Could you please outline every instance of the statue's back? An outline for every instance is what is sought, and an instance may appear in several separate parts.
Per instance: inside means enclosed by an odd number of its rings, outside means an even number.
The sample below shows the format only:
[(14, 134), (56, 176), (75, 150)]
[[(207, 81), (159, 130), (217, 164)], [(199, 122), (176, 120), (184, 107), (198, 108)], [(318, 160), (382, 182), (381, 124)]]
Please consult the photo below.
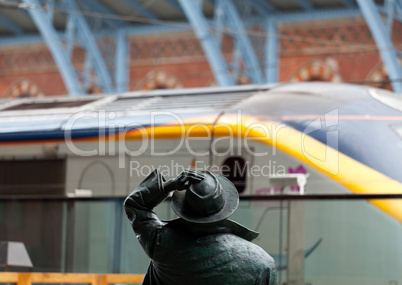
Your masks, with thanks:
[(190, 234), (190, 236), (180, 238), (178, 243), (167, 243), (168, 248), (159, 247), (155, 253), (154, 259), (148, 273), (151, 277), (150, 278), (161, 283), (143, 283), (147, 284), (184, 285), (196, 285), (200, 284), (204, 285), (221, 284), (239, 285), (260, 284), (276, 284), (276, 272), (274, 260), (260, 247), (233, 234), (219, 234), (203, 236), (193, 240)]

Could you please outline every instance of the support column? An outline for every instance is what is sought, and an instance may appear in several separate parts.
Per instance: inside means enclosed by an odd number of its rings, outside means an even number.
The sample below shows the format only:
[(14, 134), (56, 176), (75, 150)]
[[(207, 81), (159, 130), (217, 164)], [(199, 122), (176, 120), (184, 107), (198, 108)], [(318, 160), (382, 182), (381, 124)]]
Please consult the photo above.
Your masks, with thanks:
[(186, 0), (178, 0), (186, 16), (190, 22), (192, 26), (194, 31), (199, 39), (210, 64), (213, 73), (217, 82), (221, 86), (227, 86), (234, 85), (234, 81), (228, 73), (227, 65), (225, 60), (220, 50), (219, 46), (217, 42), (214, 38), (209, 28), (208, 22), (205, 18), (202, 12), (201, 5), (203, 3), (198, 0), (194, 0), (190, 1)]
[(228, 26), (232, 28), (234, 31), (233, 35), (236, 40), (236, 42), (239, 46), (240, 53), (242, 57), (247, 68), (247, 73), (253, 83), (263, 83), (263, 77), (261, 72), (260, 65), (249, 37), (246, 33), (247, 32), (244, 24), (231, 0), (220, 0), (219, 2), (226, 14), (229, 24)]
[(46, 42), (49, 48), (58, 67), (68, 91), (71, 96), (78, 96), (84, 93), (83, 92), (80, 87), (75, 70), (74, 69), (71, 62), (67, 56), (63, 49), (60, 39), (57, 33), (49, 19), (46, 14), (41, 8), (39, 1), (35, 0), (23, 0), (24, 4), (35, 6), (35, 9), (28, 9), (28, 12), (36, 25), (42, 36)]
[[(112, 85), (112, 81), (108, 70), (105, 62), (99, 49), (97, 45), (96, 40), (87, 23), (81, 14), (76, 13), (68, 15), (73, 18), (76, 23), (77, 28), (77, 32), (81, 40), (82, 44), (86, 49), (87, 53), (87, 57), (90, 56), (90, 61), (100, 83), (102, 88), (105, 93), (110, 93), (113, 89)], [(76, 0), (62, 0), (65, 6), (73, 11), (80, 12), (74, 1)]]
[(274, 83), (278, 81), (279, 66), (278, 63), (279, 59), (278, 46), (277, 29), (276, 24), (276, 20), (272, 15), (267, 21), (267, 25), (266, 32), (267, 30), (266, 46), (266, 65), (265, 69), (266, 75), (266, 79), (268, 83)]
[(71, 55), (74, 45), (78, 45), (83, 48), (86, 52), (87, 71), (93, 70), (97, 78), (97, 85), (101, 87), (105, 93), (109, 93), (113, 91), (113, 83), (106, 64), (97, 43), (96, 39), (84, 17), (81, 14), (74, 0), (61, 0), (58, 4), (72, 13), (66, 15), (67, 19), (66, 28), (66, 41), (64, 45), (52, 23), (54, 1), (49, 1), (49, 8), (47, 12), (43, 10), (41, 3), (37, 0), (23, 0), (24, 3), (35, 8), (27, 10), (47, 44), (57, 64), (67, 89), (71, 96), (77, 96), (85, 93), (85, 88), (90, 82), (90, 76), (82, 75), (85, 82), (81, 83), (71, 60)]
[(24, 34), (24, 32), (20, 27), (15, 24), (10, 20), (6, 17), (1, 14), (0, 15), (0, 24), (10, 31), (14, 33), (16, 35), (20, 36)]
[(125, 92), (128, 90), (129, 82), (129, 65), (128, 61), (129, 57), (129, 49), (128, 44), (126, 37), (126, 33), (123, 31), (118, 31), (116, 38), (116, 68), (115, 72), (116, 92)]
[(394, 48), (392, 41), (382, 20), (375, 4), (372, 0), (356, 0), (365, 19), (367, 24), (369, 27), (373, 36), (380, 54), (388, 73), (389, 78), (391, 82), (394, 92), (402, 94), (402, 67), (398, 64), (397, 53)]

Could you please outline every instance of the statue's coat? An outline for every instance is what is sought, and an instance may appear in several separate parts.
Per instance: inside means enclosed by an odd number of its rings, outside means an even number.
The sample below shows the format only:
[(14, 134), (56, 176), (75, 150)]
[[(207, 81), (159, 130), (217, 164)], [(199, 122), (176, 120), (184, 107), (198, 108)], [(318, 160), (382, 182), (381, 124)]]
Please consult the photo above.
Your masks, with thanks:
[(180, 218), (172, 221), (166, 222), (161, 221), (152, 210), (156, 206), (168, 197), (168, 193), (164, 193), (163, 186), (164, 179), (156, 169), (125, 199), (125, 210), (138, 239), (147, 254), (152, 259), (142, 284), (161, 285), (207, 285), (218, 284), (227, 285), (276, 284), (276, 272), (274, 259), (261, 248), (251, 242), (258, 234), (230, 220), (225, 220), (208, 224), (196, 224), (188, 222)]

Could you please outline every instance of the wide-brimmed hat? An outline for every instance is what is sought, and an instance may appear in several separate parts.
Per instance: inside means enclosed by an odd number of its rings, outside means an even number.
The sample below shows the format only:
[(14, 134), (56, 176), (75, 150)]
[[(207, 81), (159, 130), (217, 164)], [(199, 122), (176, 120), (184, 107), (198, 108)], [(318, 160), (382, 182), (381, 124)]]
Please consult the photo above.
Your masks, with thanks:
[(172, 198), (172, 208), (179, 217), (190, 222), (199, 223), (210, 223), (220, 221), (227, 218), (237, 209), (239, 202), (239, 195), (237, 190), (233, 183), (226, 178), (220, 175), (215, 175), (208, 171), (201, 171), (205, 176), (203, 180), (197, 183), (191, 184), (187, 190), (175, 191)]

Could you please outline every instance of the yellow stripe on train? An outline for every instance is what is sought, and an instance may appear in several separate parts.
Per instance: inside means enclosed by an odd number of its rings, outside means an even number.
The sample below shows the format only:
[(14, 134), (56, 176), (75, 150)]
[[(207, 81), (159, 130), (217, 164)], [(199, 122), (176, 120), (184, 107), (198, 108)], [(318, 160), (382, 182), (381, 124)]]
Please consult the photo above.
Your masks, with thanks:
[[(391, 194), (402, 193), (402, 184), (371, 168), (333, 149), (311, 137), (283, 124), (276, 122), (259, 120), (250, 116), (242, 116), (240, 121), (237, 115), (223, 115), (215, 125), (211, 124), (198, 124), (199, 120), (188, 120), (182, 125), (168, 125), (132, 131), (124, 135), (126, 139), (140, 139), (148, 136), (157, 139), (196, 137), (205, 137), (213, 135), (215, 137), (226, 137), (231, 136), (260, 142), (277, 148), (311, 166), (352, 191), (355, 193), (376, 194), (383, 193)], [(371, 200), (370, 202), (400, 222), (402, 222), (402, 200), (388, 200)]]

